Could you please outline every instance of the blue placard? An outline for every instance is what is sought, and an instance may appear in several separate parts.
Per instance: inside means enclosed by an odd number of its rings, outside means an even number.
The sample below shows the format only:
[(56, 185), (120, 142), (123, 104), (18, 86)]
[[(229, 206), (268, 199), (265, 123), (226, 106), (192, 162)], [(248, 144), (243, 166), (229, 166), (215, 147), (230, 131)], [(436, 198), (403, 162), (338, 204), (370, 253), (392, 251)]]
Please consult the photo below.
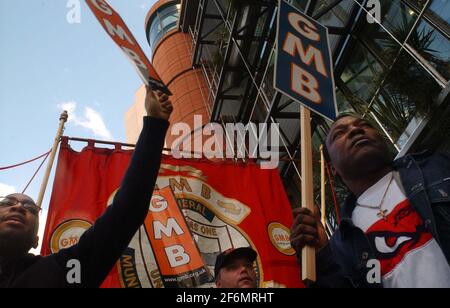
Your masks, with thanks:
[(281, 0), (279, 8), (278, 23), (277, 52), (275, 75), (275, 88), (282, 93), (296, 101), (304, 105), (311, 110), (331, 120), (337, 119), (337, 109), (331, 52), (329, 46), (328, 29), (313, 19), (303, 13), (283, 0)]

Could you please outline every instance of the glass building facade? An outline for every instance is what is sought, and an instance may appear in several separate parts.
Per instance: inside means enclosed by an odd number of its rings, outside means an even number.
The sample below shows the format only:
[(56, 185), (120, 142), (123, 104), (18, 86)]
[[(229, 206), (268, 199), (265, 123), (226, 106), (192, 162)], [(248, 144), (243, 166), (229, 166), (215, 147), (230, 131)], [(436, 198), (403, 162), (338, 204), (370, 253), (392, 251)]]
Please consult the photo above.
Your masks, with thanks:
[[(335, 69), (336, 88), (339, 112), (357, 112), (369, 119), (385, 136), (391, 146), (394, 156), (401, 156), (409, 152), (430, 147), (434, 150), (450, 148), (450, 110), (449, 106), (450, 54), (450, 0), (380, 0), (381, 17), (379, 21), (368, 18), (369, 7), (366, 0), (293, 0), (292, 4), (328, 27)], [(195, 12), (195, 18), (181, 21), (193, 39), (193, 65), (202, 69), (209, 87), (208, 104), (211, 121), (220, 123), (233, 122), (279, 123), (282, 137), (280, 151), (284, 160), (279, 169), (293, 205), (300, 205), (299, 190), (301, 178), (299, 170), (300, 146), (299, 105), (273, 89), (274, 62), (276, 55), (276, 21), (278, 0), (205, 0), (189, 1), (185, 3)], [(312, 121), (314, 154), (315, 160), (319, 160), (319, 150), (331, 123), (313, 114)], [(334, 207), (329, 209), (328, 217), (330, 230), (336, 226)], [(319, 197), (318, 166), (315, 166), (316, 174), (315, 189)], [(336, 187), (339, 200), (344, 194), (344, 188)], [(328, 204), (333, 205), (333, 197), (329, 196)]]
[(157, 11), (153, 13), (152, 19), (148, 22), (147, 37), (150, 46), (153, 50), (164, 36), (164, 35), (173, 30), (177, 28), (180, 15), (180, 11), (181, 7), (180, 1), (172, 1), (167, 4), (159, 7)]

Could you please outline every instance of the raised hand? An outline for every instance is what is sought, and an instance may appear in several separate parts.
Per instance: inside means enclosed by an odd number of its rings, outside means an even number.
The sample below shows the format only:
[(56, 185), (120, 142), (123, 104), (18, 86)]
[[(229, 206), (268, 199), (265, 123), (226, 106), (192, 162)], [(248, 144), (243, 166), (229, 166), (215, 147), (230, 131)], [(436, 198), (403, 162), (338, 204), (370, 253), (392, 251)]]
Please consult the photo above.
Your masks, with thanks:
[(167, 95), (160, 91), (155, 91), (151, 90), (147, 85), (146, 89), (145, 108), (148, 116), (150, 116), (166, 120), (169, 120), (170, 116), (173, 111), (173, 107), (172, 103), (169, 99), (168, 95)]

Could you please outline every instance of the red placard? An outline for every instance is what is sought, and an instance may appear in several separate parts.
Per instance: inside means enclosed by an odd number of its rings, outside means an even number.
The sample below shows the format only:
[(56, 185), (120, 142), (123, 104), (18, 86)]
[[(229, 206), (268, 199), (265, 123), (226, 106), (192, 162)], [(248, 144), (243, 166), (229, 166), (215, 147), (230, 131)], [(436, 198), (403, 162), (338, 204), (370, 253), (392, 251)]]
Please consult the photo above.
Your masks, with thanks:
[(171, 96), (171, 92), (163, 82), (141, 48), (121, 17), (105, 0), (86, 0), (87, 4), (105, 30), (114, 41), (121, 49), (129, 59), (136, 69), (143, 82), (154, 90), (159, 90)]

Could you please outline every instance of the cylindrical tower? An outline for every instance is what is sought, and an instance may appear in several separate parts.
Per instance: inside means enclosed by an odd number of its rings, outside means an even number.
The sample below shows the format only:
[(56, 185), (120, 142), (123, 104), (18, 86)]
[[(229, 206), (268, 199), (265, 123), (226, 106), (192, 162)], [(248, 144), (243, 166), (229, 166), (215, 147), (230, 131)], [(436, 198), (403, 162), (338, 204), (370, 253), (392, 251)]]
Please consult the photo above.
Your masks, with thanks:
[[(159, 0), (150, 10), (146, 17), (145, 26), (148, 42), (152, 51), (152, 63), (164, 82), (170, 89), (173, 94), (171, 98), (174, 106), (174, 111), (171, 117), (171, 125), (182, 122), (187, 124), (194, 130), (194, 115), (202, 115), (203, 125), (211, 120), (206, 106), (208, 92), (207, 85), (201, 70), (193, 67), (191, 51), (192, 47), (192, 37), (179, 29), (180, 14), (182, 10), (182, 0)], [(142, 126), (141, 119), (145, 112), (144, 104), (145, 94), (145, 89), (143, 85), (138, 89), (134, 103), (125, 116), (127, 142), (133, 143), (137, 141)], [(170, 134), (170, 128), (166, 140), (166, 146), (171, 147), (172, 143), (177, 137)]]
[[(192, 44), (192, 39), (190, 35), (179, 30), (178, 26), (181, 9), (181, 0), (160, 0), (152, 7), (147, 16), (146, 21), (146, 31), (148, 41), (152, 50), (152, 63), (167, 86), (168, 85), (173, 94), (172, 100), (174, 107), (174, 112), (171, 118), (172, 125), (179, 122), (187, 123), (194, 130), (194, 115), (201, 115), (203, 119), (203, 124), (209, 123), (209, 116), (207, 110), (206, 103), (208, 90), (204, 77), (200, 69), (193, 68), (191, 52)], [(168, 134), (167, 145), (170, 146), (175, 137)]]

